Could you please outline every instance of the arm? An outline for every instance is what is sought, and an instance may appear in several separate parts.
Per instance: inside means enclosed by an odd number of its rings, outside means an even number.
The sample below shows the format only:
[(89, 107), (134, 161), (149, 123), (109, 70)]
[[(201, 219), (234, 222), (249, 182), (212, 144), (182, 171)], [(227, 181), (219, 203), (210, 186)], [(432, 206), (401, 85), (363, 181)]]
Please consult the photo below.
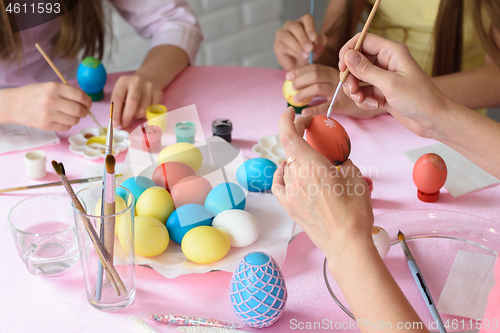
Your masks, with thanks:
[[(367, 184), (360, 172), (349, 160), (342, 164), (340, 173), (323, 155), (316, 152), (303, 138), (304, 129), (309, 126), (312, 116), (306, 116), (296, 119), (291, 107), (280, 117), (280, 141), (284, 147), (286, 156), (296, 158), (291, 164), (281, 163), (274, 176), (272, 191), (291, 217), (303, 228), (315, 245), (322, 250), (327, 258), (329, 270), (344, 294), (355, 317), (360, 321), (375, 323), (391, 323), (394, 329), (398, 322), (421, 322), (409, 303), (392, 277), (377, 251), (372, 241), (373, 213)], [(361, 195), (354, 194), (348, 190), (360, 186), (365, 189)], [(368, 326), (360, 325), (359, 329), (363, 332), (374, 331)], [(363, 274), (359, 274), (359, 267), (363, 267)], [(338, 194), (338, 187), (345, 189)]]
[(203, 37), (194, 14), (188, 4), (183, 0), (149, 0), (140, 2), (133, 0), (111, 0), (119, 12), (135, 29), (143, 37), (152, 40), (150, 49), (141, 67), (131, 76), (121, 77), (117, 82), (112, 95), (112, 99), (115, 103), (115, 126), (121, 125), (126, 128), (132, 119), (144, 117), (146, 108), (151, 105), (161, 103), (162, 97), (162, 91), (188, 64), (194, 64), (197, 51)]
[[(373, 103), (379, 107), (383, 107), (407, 128), (419, 136), (432, 138), (447, 144), (496, 177), (500, 179), (500, 153), (500, 124), (469, 109), (448, 98), (424, 72), (417, 64), (404, 44), (391, 41), (372, 34), (368, 34), (363, 44), (364, 52), (367, 56), (353, 50), (358, 34), (343, 47), (340, 53), (341, 60), (339, 66), (342, 71), (348, 66), (350, 72), (344, 90), (357, 104), (361, 108), (367, 108), (367, 103)], [(372, 86), (359, 87), (359, 80), (370, 83)], [(376, 60), (377, 66), (373, 65)]]

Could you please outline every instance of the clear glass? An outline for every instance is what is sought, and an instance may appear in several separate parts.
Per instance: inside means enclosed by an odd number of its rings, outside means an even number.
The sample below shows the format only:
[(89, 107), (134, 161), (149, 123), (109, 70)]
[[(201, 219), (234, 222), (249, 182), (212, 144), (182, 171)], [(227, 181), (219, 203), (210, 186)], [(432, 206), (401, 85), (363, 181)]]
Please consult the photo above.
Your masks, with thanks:
[[(102, 192), (102, 185), (94, 185), (82, 189), (76, 194), (87, 214), (81, 214), (72, 203), (76, 226), (83, 274), (85, 283), (87, 298), (90, 304), (97, 309), (105, 311), (115, 311), (125, 308), (133, 302), (135, 295), (135, 263), (134, 240), (134, 199), (132, 193), (123, 187), (118, 186), (125, 203), (125, 209), (112, 215), (100, 216), (100, 212)], [(89, 219), (97, 234), (101, 236), (100, 223), (115, 221), (114, 235), (111, 237), (113, 253), (112, 259), (114, 266), (126, 289), (121, 295), (117, 295), (112, 285), (102, 270), (98, 256), (84, 223), (84, 219)], [(115, 202), (121, 201), (117, 194)], [(108, 246), (110, 239), (106, 237)], [(117, 204), (117, 208), (124, 208)]]
[(14, 240), (19, 256), (25, 264), (30, 274), (52, 277), (59, 276), (69, 271), (78, 260), (78, 250), (76, 233), (73, 221), (69, 196), (60, 194), (41, 194), (28, 197), (17, 204), (11, 209), (8, 218)]

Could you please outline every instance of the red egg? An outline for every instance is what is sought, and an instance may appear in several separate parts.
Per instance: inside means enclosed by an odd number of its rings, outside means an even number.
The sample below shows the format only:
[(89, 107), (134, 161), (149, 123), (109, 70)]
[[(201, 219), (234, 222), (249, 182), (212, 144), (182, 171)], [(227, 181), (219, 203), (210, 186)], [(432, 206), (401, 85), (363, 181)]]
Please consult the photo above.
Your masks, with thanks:
[(212, 189), (212, 186), (208, 180), (203, 177), (197, 176), (196, 175), (187, 177), (178, 182), (171, 190), (171, 195), (176, 209), (183, 205), (188, 204), (198, 204), (204, 207), (205, 200), (209, 193)]
[(433, 153), (429, 153), (421, 156), (416, 162), (413, 169), (413, 181), (417, 188), (417, 196), (421, 201), (428, 202), (434, 202), (438, 200), (440, 190), (446, 182), (447, 174), (447, 168), (445, 162), (439, 155)]
[(349, 158), (351, 147), (350, 139), (346, 131), (341, 124), (334, 120), (323, 115), (318, 115), (313, 117), (312, 121), (306, 132), (306, 141), (318, 152), (326, 157), (335, 165), (340, 165)]
[(185, 164), (180, 162), (173, 162), (166, 162), (161, 164), (154, 170), (153, 174), (152, 179), (157, 185), (162, 187), (169, 191), (173, 186), (181, 180), (187, 177), (191, 176), (196, 175), (195, 171), (189, 166)]

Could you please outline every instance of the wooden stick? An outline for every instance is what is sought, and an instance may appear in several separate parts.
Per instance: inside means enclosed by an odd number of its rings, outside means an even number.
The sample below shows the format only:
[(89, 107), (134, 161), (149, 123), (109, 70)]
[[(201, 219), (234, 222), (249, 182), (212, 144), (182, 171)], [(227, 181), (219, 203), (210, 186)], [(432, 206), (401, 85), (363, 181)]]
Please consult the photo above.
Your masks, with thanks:
[(118, 296), (121, 296), (120, 287), (125, 294), (127, 291), (118, 273), (113, 265), (110, 261), (109, 256), (99, 238), (90, 220), (86, 215), (86, 212), (73, 190), (65, 174), (63, 165), (52, 160), (52, 164), (56, 172), (60, 177), (74, 205), (82, 215), (81, 218), (92, 242), (102, 265), (106, 271), (112, 278), (110, 282)]
[[(40, 188), (50, 187), (63, 185), (63, 183), (61, 182), (51, 182), (53, 183), (48, 183), (42, 184), (32, 185), (17, 187), (4, 189), (0, 189), (0, 193), (16, 191), (17, 191)], [(83, 179), (69, 180), (70, 185), (71, 184), (75, 184), (84, 183), (102, 180), (102, 176), (98, 176), (96, 177), (85, 178)], [(119, 177), (123, 176), (123, 174), (118, 174), (114, 177)]]
[(105, 179), (106, 183), (106, 191), (104, 199), (104, 212), (105, 216), (112, 216), (104, 218), (104, 245), (110, 257), (111, 263), (113, 263), (114, 248), (115, 230), (115, 217), (113, 216), (115, 213), (115, 179), (114, 175), (115, 169), (115, 165), (116, 161), (113, 155), (108, 154), (105, 161), (106, 169), (107, 173)]
[[(60, 79), (65, 85), (69, 85), (68, 81), (67, 81), (49, 57), (37, 42), (35, 45), (38, 50), (50, 66)], [(103, 132), (105, 131), (104, 127), (100, 125), (100, 124), (96, 118), (91, 112), (92, 111), (88, 110), (89, 115), (91, 118), (98, 126)]]

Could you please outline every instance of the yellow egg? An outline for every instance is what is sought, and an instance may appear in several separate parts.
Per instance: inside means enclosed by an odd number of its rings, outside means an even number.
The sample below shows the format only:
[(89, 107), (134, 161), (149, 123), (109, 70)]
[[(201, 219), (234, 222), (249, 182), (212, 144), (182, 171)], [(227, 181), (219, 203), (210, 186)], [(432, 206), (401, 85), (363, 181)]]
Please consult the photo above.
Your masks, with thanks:
[(194, 228), (187, 232), (182, 240), (181, 248), (185, 256), (190, 260), (196, 263), (207, 264), (215, 262), (223, 258), (228, 252), (230, 248), (230, 241), (228, 236), (221, 230), (208, 226), (200, 226), (195, 228)]
[(164, 162), (177, 161), (186, 164), (192, 168), (196, 171), (201, 167), (203, 159), (202, 155), (200, 151), (197, 147), (192, 144), (184, 142), (178, 142), (180, 143), (173, 144), (163, 149), (160, 153), (158, 157), (158, 163), (159, 165)]
[[(157, 219), (150, 217), (138, 216), (135, 217), (134, 230), (134, 237), (135, 253), (147, 257), (157, 256), (165, 251), (169, 243), (169, 236), (168, 231), (164, 224)], [(118, 231), (118, 237), (123, 249), (128, 249), (130, 245), (129, 243), (131, 232), (125, 225)]]
[(175, 209), (173, 201), (169, 192), (163, 188), (158, 186), (154, 186), (149, 188), (141, 195), (137, 201), (136, 206), (136, 210), (135, 212), (137, 216), (148, 216), (153, 217), (160, 220), (164, 225), (170, 215)]
[[(115, 213), (118, 213), (123, 211), (126, 209), (127, 205), (124, 200), (121, 196), (116, 195), (115, 198)], [(115, 220), (115, 233), (118, 233), (118, 227), (122, 220), (126, 219), (130, 215), (126, 214), (125, 214), (118, 216)], [(94, 213), (95, 216), (101, 216), (101, 203), (102, 199), (99, 199), (96, 205)]]
[(293, 106), (298, 107), (303, 107), (307, 105), (313, 99), (311, 98), (310, 98), (300, 102), (295, 102), (294, 100), (294, 96), (299, 92), (292, 88), (292, 81), (286, 80), (284, 84), (282, 89), (283, 91), (283, 95), (288, 103)]

